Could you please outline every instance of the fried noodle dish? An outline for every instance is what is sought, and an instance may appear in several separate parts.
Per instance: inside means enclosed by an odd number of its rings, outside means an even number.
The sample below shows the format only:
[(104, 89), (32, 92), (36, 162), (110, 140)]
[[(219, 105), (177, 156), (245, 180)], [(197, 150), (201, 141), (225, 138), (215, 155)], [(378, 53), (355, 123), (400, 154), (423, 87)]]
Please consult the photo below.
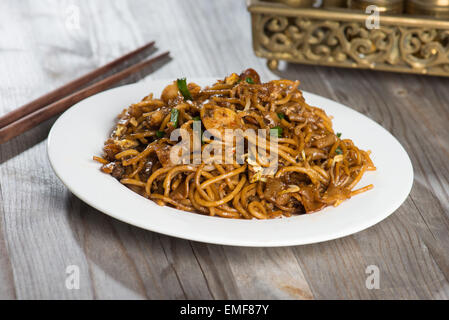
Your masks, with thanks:
[[(317, 212), (328, 206), (337, 206), (344, 201), (374, 187), (370, 185), (354, 190), (356, 185), (365, 173), (376, 169), (370, 157), (370, 152), (358, 149), (352, 141), (333, 131), (331, 119), (322, 109), (308, 105), (298, 87), (300, 82), (283, 79), (261, 83), (259, 76), (253, 69), (248, 69), (239, 75), (234, 73), (210, 86), (202, 88), (194, 83), (187, 83), (185, 79), (179, 79), (165, 87), (159, 99), (151, 94), (123, 111), (109, 139), (105, 142), (103, 156), (93, 158), (102, 164), (101, 170), (112, 176), (132, 190), (162, 206), (166, 205), (180, 210), (227, 218), (264, 219)], [(195, 121), (202, 131), (214, 129), (222, 134), (225, 129), (267, 131), (266, 139), (277, 139), (276, 149), (258, 139), (254, 142), (246, 138), (245, 155), (250, 147), (250, 142), (260, 148), (265, 148), (268, 155), (277, 155), (277, 169), (266, 176), (261, 169), (267, 166), (263, 158), (250, 159), (246, 157), (243, 161), (230, 163), (211, 161), (218, 156), (213, 153), (210, 159), (201, 158), (201, 162), (173, 163), (169, 153), (180, 140), (171, 141), (171, 133), (178, 128), (192, 133)], [(211, 145), (225, 148), (225, 143), (217, 137), (203, 136), (199, 144), (201, 151)], [(195, 156), (193, 148), (189, 150), (191, 159)]]

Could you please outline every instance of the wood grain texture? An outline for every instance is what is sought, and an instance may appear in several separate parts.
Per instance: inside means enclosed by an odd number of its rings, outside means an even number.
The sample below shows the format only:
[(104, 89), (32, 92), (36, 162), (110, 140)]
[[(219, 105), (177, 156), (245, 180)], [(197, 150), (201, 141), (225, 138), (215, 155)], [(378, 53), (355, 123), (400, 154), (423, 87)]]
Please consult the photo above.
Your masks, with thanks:
[[(154, 56), (146, 60), (140, 62), (112, 75), (92, 84), (89, 86), (80, 90), (76, 87), (69, 87), (68, 92), (71, 88), (71, 92), (62, 98), (51, 103), (42, 105), (31, 103), (26, 106), (20, 108), (17, 110), (25, 110), (24, 116), (16, 118), (15, 120), (9, 119), (3, 119), (12, 121), (12, 123), (0, 128), (0, 145), (14, 138), (61, 113), (82, 100), (111, 88), (118, 83), (145, 70), (151, 66), (161, 63), (169, 61), (169, 51), (165, 52)], [(9, 118), (9, 114), (4, 118)], [(111, 67), (111, 70), (115, 69)]]
[(25, 105), (15, 109), (11, 112), (1, 117), (0, 118), (0, 128), (1, 128), (29, 114), (61, 99), (80, 89), (98, 77), (123, 64), (130, 59), (138, 56), (149, 49), (154, 46), (154, 41), (151, 42), (116, 59), (74, 80), (30, 102)]
[[(0, 147), (0, 299), (191, 299), (391, 299), (396, 298), (449, 299), (449, 126), (449, 79), (387, 73), (293, 65), (284, 66), (277, 75), (265, 68), (265, 61), (255, 57), (251, 47), (250, 20), (243, 1), (177, 0), (113, 0), (104, 5), (97, 1), (77, 0), (52, 1), (6, 0), (0, 2), (0, 115), (5, 113), (151, 40), (155, 40), (160, 50), (171, 50), (174, 60), (147, 76), (153, 79), (172, 79), (180, 76), (195, 77), (221, 76), (250, 67), (259, 71), (263, 80), (279, 76), (301, 80), (302, 89), (339, 101), (367, 115), (390, 131), (404, 146), (411, 157), (415, 171), (415, 182), (410, 197), (392, 216), (375, 226), (357, 234), (330, 242), (287, 248), (245, 248), (211, 245), (178, 239), (146, 231), (112, 219), (83, 203), (69, 192), (52, 172), (46, 154), (45, 140), (54, 118)], [(66, 290), (66, 268), (76, 264), (80, 270), (80, 290)], [(365, 284), (369, 264), (380, 268), (380, 290), (368, 290)], [(67, 19), (74, 12), (79, 12), (80, 28), (73, 28)]]

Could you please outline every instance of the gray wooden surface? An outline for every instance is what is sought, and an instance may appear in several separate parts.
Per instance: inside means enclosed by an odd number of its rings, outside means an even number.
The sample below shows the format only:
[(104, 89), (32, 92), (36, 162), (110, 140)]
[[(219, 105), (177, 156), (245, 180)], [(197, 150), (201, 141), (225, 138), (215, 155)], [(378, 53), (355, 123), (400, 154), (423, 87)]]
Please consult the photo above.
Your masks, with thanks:
[[(392, 216), (368, 230), (334, 241), (313, 245), (271, 249), (229, 247), (185, 241), (142, 230), (112, 219), (81, 202), (66, 189), (51, 170), (46, 154), (46, 138), (54, 119), (0, 147), (0, 298), (7, 299), (108, 299), (112, 298), (135, 299), (183, 299), (188, 298), (211, 299), (322, 299), (399, 298), (448, 299), (449, 292), (449, 79), (296, 65), (290, 65), (279, 76), (302, 80), (302, 89), (336, 100), (364, 113), (381, 124), (400, 140), (410, 155), (415, 169), (415, 182), (410, 197)], [(5, 113), (58, 86), (150, 40), (156, 40), (160, 50), (171, 49), (173, 61), (149, 74), (149, 78), (175, 78), (181, 75), (201, 77), (223, 75), (250, 67), (257, 69), (265, 79), (274, 76), (265, 66), (265, 61), (255, 57), (251, 47), (250, 20), (243, 0), (137, 0), (93, 1), (1, 0), (0, 5), (0, 114)], [(68, 265), (78, 265), (80, 270), (80, 290), (68, 290), (65, 285)], [(366, 267), (376, 265), (380, 272), (380, 288), (371, 290), (366, 287)]]

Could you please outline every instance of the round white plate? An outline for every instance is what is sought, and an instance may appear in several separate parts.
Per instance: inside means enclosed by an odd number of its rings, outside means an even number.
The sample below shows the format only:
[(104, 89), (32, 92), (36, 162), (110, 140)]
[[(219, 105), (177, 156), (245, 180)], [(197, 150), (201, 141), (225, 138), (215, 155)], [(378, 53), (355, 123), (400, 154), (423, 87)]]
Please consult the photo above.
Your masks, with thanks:
[[(93, 207), (117, 219), (139, 227), (164, 234), (181, 238), (204, 242), (227, 245), (264, 247), (298, 245), (320, 242), (346, 236), (363, 230), (381, 221), (395, 211), (406, 199), (411, 189), (413, 181), (413, 169), (409, 158), (405, 150), (395, 138), (378, 124), (361, 114), (334, 101), (309, 93), (304, 93), (307, 102), (311, 105), (321, 107), (333, 118), (335, 132), (342, 132), (344, 138), (351, 138), (360, 149), (372, 150), (372, 159), (378, 170), (366, 173), (358, 187), (373, 183), (374, 189), (343, 202), (340, 206), (327, 208), (318, 213), (264, 221), (227, 219), (186, 212), (167, 207), (161, 207), (131, 191), (111, 176), (100, 172), (100, 164), (92, 160), (93, 155), (101, 155), (103, 145), (114, 126), (117, 116), (123, 109), (136, 102), (151, 92), (158, 96), (169, 80), (147, 82), (124, 86), (100, 93), (82, 101), (65, 112), (55, 123), (50, 133), (48, 141), (48, 153), (51, 164), (58, 177), (77, 197)], [(213, 84), (216, 79), (189, 79), (201, 85)]]

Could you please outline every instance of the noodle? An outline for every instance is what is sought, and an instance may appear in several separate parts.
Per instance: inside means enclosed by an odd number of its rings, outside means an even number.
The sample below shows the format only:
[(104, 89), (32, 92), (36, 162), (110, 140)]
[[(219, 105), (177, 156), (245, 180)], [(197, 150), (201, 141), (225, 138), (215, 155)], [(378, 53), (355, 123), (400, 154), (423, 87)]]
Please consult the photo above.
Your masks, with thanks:
[[(341, 134), (334, 133), (331, 119), (322, 109), (308, 105), (298, 87), (299, 82), (285, 79), (261, 83), (258, 74), (251, 68), (239, 75), (234, 73), (209, 87), (202, 88), (193, 83), (186, 84), (182, 79), (169, 84), (158, 99), (151, 94), (122, 112), (111, 136), (105, 143), (103, 156), (93, 158), (102, 164), (102, 171), (111, 175), (136, 192), (160, 205), (168, 205), (180, 210), (225, 218), (264, 219), (316, 212), (328, 206), (337, 206), (347, 199), (372, 189), (372, 184), (353, 191), (367, 171), (377, 170), (369, 156), (371, 152), (358, 149), (349, 138), (341, 139)], [(191, 143), (177, 151), (182, 154), (180, 163), (174, 163), (170, 153), (179, 142), (170, 140), (171, 134), (178, 128), (188, 131)], [(222, 139), (226, 129), (263, 131), (263, 137), (246, 134), (241, 138), (230, 141)], [(215, 129), (211, 136), (203, 136), (198, 149), (194, 150), (194, 131), (199, 125), (202, 132)], [(237, 158), (237, 140), (244, 143), (244, 155)], [(277, 165), (273, 171), (265, 171), (271, 168), (273, 156)], [(210, 156), (203, 158), (208, 151)]]

